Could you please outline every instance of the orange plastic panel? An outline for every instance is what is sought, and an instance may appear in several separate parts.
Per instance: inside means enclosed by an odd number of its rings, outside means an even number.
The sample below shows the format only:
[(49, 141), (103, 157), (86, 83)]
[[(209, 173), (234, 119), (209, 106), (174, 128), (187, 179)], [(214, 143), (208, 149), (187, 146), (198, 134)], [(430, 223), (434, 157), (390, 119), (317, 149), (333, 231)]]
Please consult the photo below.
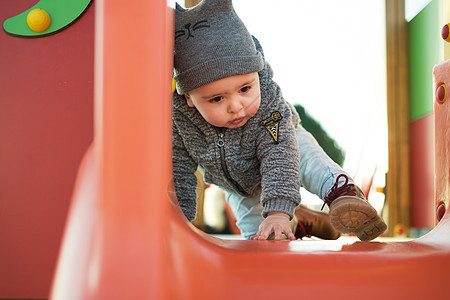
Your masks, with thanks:
[[(53, 288), (52, 299), (289, 299), (293, 298), (314, 299), (330, 299), (338, 297), (373, 299), (388, 298), (417, 299), (448, 298), (447, 284), (450, 267), (450, 216), (446, 214), (434, 230), (420, 239), (406, 242), (356, 242), (348, 244), (344, 241), (242, 241), (222, 240), (198, 231), (181, 215), (176, 204), (169, 199), (170, 165), (170, 85), (173, 12), (166, 7), (165, 1), (135, 0), (131, 6), (118, 1), (96, 1), (98, 15), (97, 20), (96, 119), (97, 128), (94, 143), (81, 166), (62, 252)], [(436, 131), (448, 131), (450, 121), (437, 112)], [(446, 164), (446, 171), (450, 167), (447, 154), (437, 153), (438, 163)], [(449, 184), (448, 180), (439, 184), (438, 188), (448, 190)], [(437, 108), (448, 113), (448, 104)], [(448, 203), (448, 193), (443, 199)]]
[(436, 180), (435, 185), (435, 196), (436, 220), (439, 220), (439, 216), (442, 212), (447, 210), (449, 206), (450, 184), (450, 113), (450, 108), (448, 88), (450, 88), (450, 59), (435, 66), (433, 73), (434, 91), (435, 136), (435, 150), (436, 154), (435, 173)]

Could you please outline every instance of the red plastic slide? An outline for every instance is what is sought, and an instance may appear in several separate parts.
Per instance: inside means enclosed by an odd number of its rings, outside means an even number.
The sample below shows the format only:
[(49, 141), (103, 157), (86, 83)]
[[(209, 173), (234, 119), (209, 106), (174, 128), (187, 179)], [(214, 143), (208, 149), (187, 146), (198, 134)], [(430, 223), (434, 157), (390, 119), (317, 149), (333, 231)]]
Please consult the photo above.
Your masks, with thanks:
[[(440, 207), (442, 219), (430, 233), (416, 240), (401, 242), (355, 242), (347, 245), (341, 241), (239, 241), (218, 239), (198, 231), (184, 219), (168, 193), (171, 175), (171, 93), (173, 10), (163, 1), (136, 0), (132, 2), (96, 0), (95, 138), (81, 165), (73, 198), (61, 253), (51, 295), (52, 299), (291, 299), (381, 299), (443, 299), (449, 297), (447, 287), (450, 270), (450, 215), (444, 211), (449, 204), (450, 136), (450, 105), (438, 87), (435, 105), (436, 127), (437, 203)], [(450, 86), (449, 63), (445, 62), (435, 68), (435, 84)]]

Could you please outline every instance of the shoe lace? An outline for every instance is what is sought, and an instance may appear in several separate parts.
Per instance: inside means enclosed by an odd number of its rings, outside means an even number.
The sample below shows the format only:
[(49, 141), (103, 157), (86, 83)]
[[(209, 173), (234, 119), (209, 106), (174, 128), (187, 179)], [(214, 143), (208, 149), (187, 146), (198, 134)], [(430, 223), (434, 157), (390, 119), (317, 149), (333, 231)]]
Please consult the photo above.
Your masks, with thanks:
[[(334, 200), (344, 192), (348, 195), (356, 196), (356, 192), (352, 190), (348, 182), (349, 181), (348, 176), (344, 174), (340, 174), (337, 178), (335, 183), (331, 189), (330, 193), (324, 199), (324, 203), (321, 209), (322, 211), (326, 203), (329, 207)], [(342, 177), (346, 178), (345, 179), (345, 183), (339, 187), (338, 188), (339, 183), (339, 179)]]
[(297, 239), (301, 239), (304, 237), (311, 237), (312, 225), (311, 223), (301, 222), (299, 221), (298, 223), (297, 230), (295, 234), (295, 235)]

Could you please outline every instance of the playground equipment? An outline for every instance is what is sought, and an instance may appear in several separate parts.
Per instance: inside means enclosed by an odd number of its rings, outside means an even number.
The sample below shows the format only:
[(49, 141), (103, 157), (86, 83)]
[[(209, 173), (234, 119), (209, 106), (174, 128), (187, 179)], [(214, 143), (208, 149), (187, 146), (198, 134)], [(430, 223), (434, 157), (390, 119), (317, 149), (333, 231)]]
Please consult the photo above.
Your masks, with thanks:
[[(450, 215), (444, 212), (441, 220), (431, 232), (416, 240), (401, 242), (355, 242), (350, 244), (340, 241), (248, 241), (222, 240), (208, 235), (193, 228), (182, 215), (170, 190), (171, 134), (170, 110), (171, 100), (172, 41), (173, 11), (164, 1), (137, 0), (127, 6), (121, 1), (96, 0), (95, 138), (81, 165), (52, 292), (51, 299), (280, 299), (290, 297), (310, 299), (327, 299), (342, 295), (346, 298), (378, 299), (386, 296), (404, 299), (428, 299), (448, 296), (446, 285), (450, 268)], [(450, 185), (448, 171), (450, 167), (449, 132), (449, 101), (435, 102), (436, 118), (436, 165), (441, 166), (436, 185), (440, 210), (448, 208)], [(448, 62), (437, 66), (437, 84), (450, 84)], [(123, 16), (132, 16), (134, 22), (128, 22)], [(447, 68), (442, 74), (438, 71)]]
[(92, 0), (67, 0), (63, 1), (57, 0), (40, 0), (40, 1), (25, 11), (4, 21), (3, 25), (3, 29), (10, 34), (25, 37), (37, 37), (54, 33), (63, 29), (75, 21), (86, 9)]

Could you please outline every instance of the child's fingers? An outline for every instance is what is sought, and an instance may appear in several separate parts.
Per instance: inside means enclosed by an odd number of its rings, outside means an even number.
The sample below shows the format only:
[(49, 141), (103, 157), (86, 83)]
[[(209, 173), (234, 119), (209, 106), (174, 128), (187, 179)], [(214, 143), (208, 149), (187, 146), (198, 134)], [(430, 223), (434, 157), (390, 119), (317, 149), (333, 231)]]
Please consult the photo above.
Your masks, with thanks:
[(285, 235), (287, 239), (291, 240), (295, 240), (295, 237), (292, 232), (290, 228), (291, 227), (285, 227), (280, 233), (280, 237), (284, 232), (284, 236)]
[(261, 240), (266, 240), (269, 236), (272, 231), (270, 229), (270, 231), (266, 229), (261, 231), (260, 230), (259, 234), (256, 235), (258, 235), (258, 239)]
[(289, 240), (296, 240), (295, 236), (294, 235), (290, 229), (290, 227), (286, 233), (285, 231), (285, 234)]
[(273, 231), (273, 239), (275, 240), (279, 240), (283, 239), (283, 235), (284, 233), (287, 237), (288, 236), (289, 230), (289, 228), (287, 229), (280, 226), (274, 226)]
[(278, 230), (274, 230), (274, 240), (281, 240), (282, 235), (282, 231)]
[(289, 222), (287, 217), (280, 215), (271, 215), (264, 220), (260, 225), (258, 232), (253, 236), (250, 237), (251, 240), (265, 240), (269, 238), (276, 240), (282, 240), (283, 234), (290, 240), (295, 240), (295, 237), (292, 232), (290, 228)]

